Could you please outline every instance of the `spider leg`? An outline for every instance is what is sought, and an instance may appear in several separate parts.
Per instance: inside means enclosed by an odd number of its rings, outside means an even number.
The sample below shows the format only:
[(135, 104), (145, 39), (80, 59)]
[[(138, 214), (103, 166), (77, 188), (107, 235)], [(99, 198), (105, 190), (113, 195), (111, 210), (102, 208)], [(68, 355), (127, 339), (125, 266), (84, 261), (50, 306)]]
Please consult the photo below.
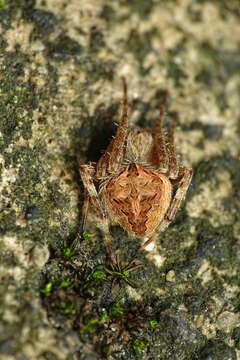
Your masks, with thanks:
[(142, 250), (143, 249), (154, 240), (158, 235), (159, 234), (164, 231), (173, 220), (175, 217), (177, 211), (181, 205), (184, 199), (192, 178), (192, 170), (184, 167), (180, 167), (178, 181), (179, 181), (178, 188), (164, 217), (164, 218), (157, 229), (156, 230), (138, 249), (138, 250)]
[(86, 190), (85, 188), (84, 191), (84, 200), (82, 208), (82, 214), (80, 226), (80, 233), (83, 234), (85, 232), (86, 224), (89, 208), (89, 203), (90, 199), (89, 195)]
[[(82, 208), (82, 214), (80, 226), (80, 233), (83, 234), (85, 230), (87, 219), (89, 209), (89, 205), (90, 199), (89, 193), (86, 188), (84, 182), (84, 200)], [(95, 168), (96, 164), (92, 162), (88, 165), (87, 164), (88, 170), (88, 176), (92, 179), (95, 173)], [(80, 176), (81, 174), (81, 166), (80, 168)]]
[(84, 200), (82, 208), (82, 215), (81, 219), (78, 233), (76, 237), (72, 243), (71, 246), (72, 249), (77, 250), (80, 245), (79, 245), (84, 236), (83, 235), (85, 231), (86, 222), (88, 214), (89, 206), (89, 196), (84, 189)]
[(146, 241), (137, 248), (137, 251), (141, 251), (142, 250), (148, 245), (154, 241), (156, 236), (158, 235), (156, 234), (161, 232), (159, 230), (158, 232), (158, 228), (157, 230), (153, 235), (149, 237)]
[(108, 175), (117, 171), (121, 165), (123, 160), (124, 152), (126, 145), (126, 140), (128, 132), (128, 105), (127, 84), (125, 78), (122, 78), (123, 84), (123, 106), (121, 119), (115, 136), (112, 140), (107, 149), (103, 155), (100, 159), (97, 165), (97, 172), (96, 174), (98, 178), (104, 177)]
[(110, 155), (109, 164), (108, 169), (110, 173), (112, 173), (116, 171), (122, 163), (126, 137), (127, 137), (127, 133), (128, 111), (128, 104), (127, 85), (126, 80), (123, 76), (122, 78), (123, 84), (123, 105), (122, 114), (119, 126), (117, 130), (116, 136), (115, 136), (111, 154)]
[(164, 227), (167, 227), (170, 222), (175, 218), (176, 213), (180, 206), (186, 195), (186, 193), (191, 182), (193, 172), (192, 169), (189, 169), (185, 167), (180, 167), (179, 170), (179, 175), (178, 182), (179, 180), (178, 188), (173, 198), (169, 208), (163, 220), (169, 223)]
[[(116, 263), (116, 259), (112, 247), (112, 241), (109, 229), (109, 224), (107, 215), (105, 210), (100, 200), (96, 189), (93, 182), (93, 176), (95, 171), (94, 167), (90, 164), (91, 165), (80, 165), (80, 174), (87, 196), (95, 208), (98, 212), (101, 218), (101, 221), (99, 225), (103, 233), (109, 255), (113, 263)], [(84, 207), (84, 211), (82, 223), (84, 226), (87, 216), (88, 204), (86, 199), (86, 203), (82, 206)]]
[(155, 145), (153, 149), (151, 162), (155, 164), (158, 169), (161, 173), (165, 173), (168, 171), (169, 165), (169, 160), (168, 153), (166, 145), (166, 140), (164, 134), (162, 130), (162, 124), (164, 119), (166, 103), (167, 101), (167, 91), (164, 95), (163, 103), (160, 106), (160, 110), (159, 108), (160, 113), (158, 118), (156, 120), (156, 126), (152, 131), (152, 133), (154, 137), (154, 143)]
[(174, 113), (174, 119), (169, 129), (168, 134), (168, 140), (167, 144), (169, 160), (169, 168), (168, 175), (170, 179), (177, 179), (178, 177), (179, 166), (178, 166), (174, 143), (174, 132), (176, 127), (177, 121), (177, 115), (178, 114)]

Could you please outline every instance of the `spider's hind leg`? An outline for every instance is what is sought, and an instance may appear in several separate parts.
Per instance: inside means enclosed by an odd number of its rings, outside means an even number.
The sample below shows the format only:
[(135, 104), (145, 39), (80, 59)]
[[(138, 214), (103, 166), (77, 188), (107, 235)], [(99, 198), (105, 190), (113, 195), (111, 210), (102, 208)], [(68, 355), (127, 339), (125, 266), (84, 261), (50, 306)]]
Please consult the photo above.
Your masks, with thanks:
[(178, 187), (176, 192), (172, 200), (169, 208), (164, 218), (164, 222), (162, 223), (166, 222), (166, 226), (164, 226), (164, 224), (161, 224), (160, 227), (163, 226), (162, 227), (166, 228), (170, 222), (174, 219), (177, 212), (177, 211), (181, 205), (186, 195), (186, 193), (191, 182), (193, 172), (192, 169), (191, 169), (181, 166), (180, 168), (179, 166), (178, 180), (177, 178), (178, 183)]
[(98, 212), (100, 216), (101, 220), (99, 226), (103, 234), (108, 252), (110, 258), (113, 263), (116, 263), (116, 258), (113, 251), (112, 244), (112, 240), (109, 229), (109, 223), (106, 211), (98, 195), (97, 191), (93, 182), (93, 177), (95, 172), (95, 168), (90, 164), (80, 166), (80, 174), (87, 196), (89, 200), (86, 201), (83, 206), (83, 216), (82, 225), (85, 226), (86, 219), (88, 210), (88, 201), (90, 201)]

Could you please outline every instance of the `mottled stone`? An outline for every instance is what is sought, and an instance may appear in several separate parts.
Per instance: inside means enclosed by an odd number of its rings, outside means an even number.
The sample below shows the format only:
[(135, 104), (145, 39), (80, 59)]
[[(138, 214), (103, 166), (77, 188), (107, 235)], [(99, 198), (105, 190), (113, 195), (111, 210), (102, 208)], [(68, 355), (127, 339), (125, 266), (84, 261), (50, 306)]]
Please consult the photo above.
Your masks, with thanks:
[[(88, 0), (49, 1), (33, 0), (0, 0), (0, 279), (1, 320), (0, 325), (0, 358), (5, 360), (76, 360), (99, 359), (220, 360), (236, 359), (240, 357), (239, 311), (240, 307), (240, 217), (239, 185), (240, 181), (239, 140), (240, 129), (239, 78), (239, 42), (240, 24), (239, 1), (141, 0), (126, 1)], [(102, 236), (97, 227), (99, 219), (96, 213), (90, 212), (85, 233), (81, 239), (78, 233), (83, 195), (77, 165), (97, 160), (115, 132), (120, 110), (122, 91), (120, 78), (123, 74), (128, 80), (130, 103), (136, 106), (130, 122), (145, 127), (152, 126), (165, 92), (169, 93), (166, 127), (170, 124), (174, 111), (179, 115), (176, 137), (177, 150), (186, 165), (194, 168), (194, 177), (185, 202), (174, 222), (146, 251), (136, 254), (139, 239), (130, 239), (118, 225), (111, 228), (114, 246), (121, 261), (127, 263), (134, 257), (145, 266), (134, 272), (110, 273), (105, 259), (106, 253)], [(139, 287), (133, 288), (125, 282), (126, 278)], [(71, 247), (72, 242), (78, 244), (76, 252)]]

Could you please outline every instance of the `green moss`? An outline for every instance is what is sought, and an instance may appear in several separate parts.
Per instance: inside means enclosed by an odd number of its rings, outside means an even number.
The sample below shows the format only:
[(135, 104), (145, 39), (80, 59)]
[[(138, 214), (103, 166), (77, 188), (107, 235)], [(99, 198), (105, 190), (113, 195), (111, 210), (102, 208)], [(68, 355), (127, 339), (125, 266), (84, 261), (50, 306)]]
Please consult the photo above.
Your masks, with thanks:
[(4, 8), (6, 4), (5, 1), (6, 0), (0, 0), (0, 10)]
[(109, 312), (110, 316), (114, 318), (118, 318), (123, 316), (124, 314), (124, 312), (122, 308), (119, 304), (115, 304), (110, 308)]
[(59, 288), (65, 288), (69, 287), (72, 283), (72, 279), (67, 278), (67, 279), (62, 280), (59, 285)]
[(90, 318), (92, 319), (88, 319), (86, 323), (84, 328), (84, 332), (89, 333), (94, 333), (96, 332), (96, 328), (99, 322), (100, 321), (96, 318)]
[(75, 255), (75, 251), (71, 248), (64, 248), (62, 252), (63, 256), (64, 259), (67, 260), (68, 260)]
[(112, 80), (114, 75), (114, 70), (116, 65), (115, 61), (109, 60), (100, 60), (96, 58), (97, 59), (90, 57), (88, 54), (83, 56), (79, 59), (78, 63), (82, 71), (86, 72), (86, 74), (91, 75), (88, 79), (88, 86), (97, 82), (98, 81), (103, 79)]
[[(211, 73), (211, 82), (214, 87), (214, 91), (219, 108), (222, 110), (228, 107), (226, 92), (224, 88), (222, 88), (221, 84), (226, 82), (231, 77), (239, 75), (239, 71), (240, 61), (238, 55), (238, 50), (224, 50), (220, 47), (215, 47), (208, 42), (203, 42), (198, 45), (200, 55), (204, 61), (204, 57), (207, 65), (207, 69), (203, 67), (200, 78), (201, 79), (203, 78), (202, 74), (206, 73), (206, 71)], [(206, 81), (206, 75), (205, 78)]]
[(211, 70), (205, 67), (200, 70), (196, 76), (196, 78), (195, 78), (197, 82), (200, 82), (208, 86), (212, 86), (213, 84), (213, 74)]
[(101, 19), (102, 18), (108, 23), (113, 25), (118, 22), (118, 15), (117, 13), (110, 4), (104, 4), (100, 14)]
[[(4, 142), (1, 146), (2, 152), (11, 142), (19, 140), (20, 136), (27, 140), (32, 136), (31, 126), (32, 122), (31, 118), (33, 109), (36, 107), (38, 99), (37, 95), (35, 91), (35, 86), (29, 82), (27, 83), (17, 79), (22, 73), (22, 67), (21, 62), (26, 59), (21, 59), (21, 56), (12, 54), (5, 58), (5, 63), (6, 69), (12, 68), (11, 77), (9, 80), (7, 72), (6, 72), (0, 87), (1, 96), (0, 97), (0, 111), (2, 116), (2, 120), (0, 123), (0, 130), (4, 137)], [(14, 76), (14, 69), (16, 73)]]
[(238, 18), (239, 18), (240, 13), (239, 10), (239, 1), (237, 0), (230, 0), (232, 1), (224, 0), (200, 0), (199, 3), (202, 4), (209, 2), (209, 3), (217, 5), (217, 6), (219, 9), (220, 13), (224, 19), (229, 13), (230, 13)]
[(101, 312), (99, 316), (99, 321), (104, 322), (108, 321), (109, 319), (109, 315), (108, 315), (106, 310), (105, 310)]
[(106, 272), (102, 269), (98, 269), (94, 271), (93, 271), (90, 277), (92, 278), (90, 279), (97, 280), (101, 280), (105, 278), (106, 276)]
[(56, 303), (58, 304), (56, 304), (61, 312), (62, 313), (65, 315), (72, 315), (74, 314), (76, 310), (75, 308), (75, 304), (70, 300), (68, 301), (60, 301)]
[[(199, 49), (202, 55), (204, 55), (207, 59), (211, 61), (213, 65), (218, 67), (217, 68), (213, 73), (218, 76), (219, 76), (219, 80), (222, 81), (231, 76), (240, 74), (239, 73), (239, 69), (240, 61), (238, 57), (237, 56), (237, 51), (224, 51), (221, 49), (213, 47), (212, 44), (211, 44), (207, 42), (203, 42), (203, 43), (199, 45)], [(223, 70), (224, 68), (224, 71), (220, 71)]]
[(15, 210), (11, 209), (8, 210), (4, 212), (2, 211), (0, 214), (0, 233), (3, 234), (7, 232), (14, 232), (18, 230), (19, 228), (16, 224), (16, 214)]
[(146, 344), (144, 342), (139, 339), (135, 339), (131, 341), (130, 344), (134, 351), (137, 352), (137, 353), (142, 351), (146, 346)]
[(0, 15), (0, 23), (2, 24), (4, 31), (11, 27), (11, 24), (13, 20), (17, 17), (19, 17), (19, 13), (22, 14), (27, 10), (25, 9), (32, 9), (35, 4), (35, 0), (1, 0)]
[(205, 358), (209, 358), (215, 360), (221, 359), (226, 360), (235, 360), (237, 359), (235, 350), (230, 346), (225, 343), (226, 342), (219, 340), (221, 339), (217, 339), (215, 340), (209, 340), (207, 344), (201, 352), (200, 356), (204, 359)]
[(76, 41), (72, 39), (68, 36), (65, 34), (60, 34), (55, 40), (54, 42), (48, 42), (47, 45), (47, 53), (49, 57), (54, 58), (54, 60), (63, 61), (69, 60), (72, 57), (79, 55), (81, 51), (81, 45)]
[(150, 52), (151, 48), (151, 44), (150, 40), (153, 34), (153, 32), (144, 32), (146, 33), (140, 35), (138, 31), (136, 30), (132, 30), (130, 34), (129, 40), (127, 44), (127, 47), (130, 52), (134, 53), (135, 56), (142, 62), (147, 54)]
[(25, 20), (33, 24), (33, 30), (31, 34), (31, 40), (35, 41), (37, 39), (41, 39), (39, 40), (43, 41), (55, 30), (55, 26), (57, 25), (59, 21), (55, 14), (52, 12), (41, 9), (31, 9), (31, 7), (28, 11), (27, 8), (24, 14)]
[[(121, 0), (121, 2), (124, 6), (128, 7), (131, 12), (136, 12), (141, 18), (146, 19), (151, 12), (152, 11), (154, 10), (154, 6), (156, 2), (155, 0), (151, 0), (147, 1), (143, 0), (131, 0), (131, 2), (130, 2), (127, 0)], [(160, 0), (160, 3), (164, 4), (177, 2), (175, 1), (177, 0)]]
[(96, 53), (102, 48), (105, 46), (104, 36), (102, 31), (99, 27), (95, 26), (94, 25), (91, 29), (90, 34), (90, 42), (89, 47), (91, 51), (91, 52)]
[(141, 34), (140, 35), (138, 31), (134, 29), (131, 32), (126, 46), (128, 51), (134, 54), (135, 58), (138, 59), (139, 63), (140, 64), (139, 69), (142, 74), (145, 74), (149, 69), (144, 68), (143, 63), (145, 58), (152, 50), (151, 40), (154, 34), (156, 34), (156, 30), (154, 29), (150, 31)]
[[(227, 170), (230, 174), (232, 183), (234, 188), (234, 192), (238, 192), (239, 186), (236, 185), (239, 181), (240, 171), (240, 161), (232, 156), (227, 152), (221, 156), (212, 157), (212, 159), (204, 160), (197, 164), (196, 168), (194, 170), (194, 174), (192, 182), (192, 186), (194, 189), (194, 193), (196, 194), (201, 191), (199, 185), (210, 179), (211, 179), (212, 183), (218, 185), (219, 183), (218, 177), (216, 176), (219, 171)], [(234, 195), (232, 200), (234, 203)]]
[(48, 294), (52, 291), (53, 285), (53, 283), (51, 282), (49, 282), (46, 284), (45, 285), (41, 290), (42, 293), (44, 294)]
[(240, 350), (240, 327), (237, 327), (233, 329), (232, 335), (231, 337), (234, 341), (235, 345), (238, 350)]
[(87, 232), (83, 232), (83, 233), (82, 235), (84, 239), (86, 239), (90, 238), (94, 236), (93, 234)]
[(168, 69), (168, 75), (169, 77), (174, 79), (175, 86), (178, 87), (182, 87), (182, 80), (184, 80), (187, 76), (185, 72), (181, 67), (181, 66), (176, 63), (175, 62), (170, 60), (167, 65)]
[(158, 321), (156, 320), (150, 320), (149, 323), (150, 327), (153, 328), (157, 327), (158, 325)]

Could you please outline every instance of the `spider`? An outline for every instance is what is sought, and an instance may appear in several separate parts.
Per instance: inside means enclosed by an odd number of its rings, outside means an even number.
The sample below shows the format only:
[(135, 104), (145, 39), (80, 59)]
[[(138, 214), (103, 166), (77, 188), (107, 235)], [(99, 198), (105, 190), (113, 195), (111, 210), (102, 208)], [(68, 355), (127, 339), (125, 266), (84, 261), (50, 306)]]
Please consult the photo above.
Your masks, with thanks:
[[(174, 131), (177, 121), (173, 121), (166, 136), (161, 128), (165, 110), (166, 99), (160, 107), (160, 114), (156, 121), (155, 127), (151, 129), (144, 129), (137, 127), (129, 127), (128, 122), (128, 98), (126, 81), (123, 76), (123, 105), (121, 119), (115, 136), (111, 141), (106, 150), (97, 163), (92, 162), (80, 166), (80, 175), (84, 186), (85, 194), (82, 213), (82, 231), (84, 231), (90, 202), (100, 215), (99, 228), (102, 230), (109, 256), (116, 269), (118, 269), (118, 261), (113, 251), (112, 240), (109, 229), (111, 223), (116, 222), (133, 237), (143, 238), (143, 242), (137, 250), (143, 249), (157, 238), (158, 234), (164, 231), (173, 220), (185, 196), (191, 181), (192, 170), (183, 166), (179, 166), (175, 152), (174, 143)], [(177, 184), (177, 190), (173, 189), (173, 184)], [(94, 184), (98, 182), (98, 188)]]

